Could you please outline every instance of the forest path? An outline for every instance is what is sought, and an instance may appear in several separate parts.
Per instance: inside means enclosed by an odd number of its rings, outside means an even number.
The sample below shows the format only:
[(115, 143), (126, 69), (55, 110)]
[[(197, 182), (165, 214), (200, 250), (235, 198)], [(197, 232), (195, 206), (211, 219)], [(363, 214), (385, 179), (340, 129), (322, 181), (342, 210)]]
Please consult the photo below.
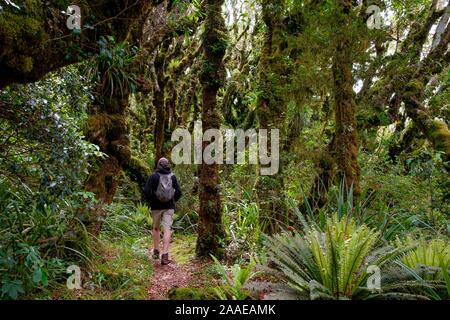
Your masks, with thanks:
[(195, 259), (195, 246), (196, 236), (179, 234), (174, 234), (171, 245), (170, 254), (170, 259), (174, 261), (171, 264), (163, 266), (159, 260), (154, 260), (150, 257), (153, 268), (153, 273), (150, 280), (148, 295), (148, 300), (167, 300), (169, 290), (173, 288), (192, 287), (203, 287), (207, 281), (204, 271), (211, 263), (210, 261)]

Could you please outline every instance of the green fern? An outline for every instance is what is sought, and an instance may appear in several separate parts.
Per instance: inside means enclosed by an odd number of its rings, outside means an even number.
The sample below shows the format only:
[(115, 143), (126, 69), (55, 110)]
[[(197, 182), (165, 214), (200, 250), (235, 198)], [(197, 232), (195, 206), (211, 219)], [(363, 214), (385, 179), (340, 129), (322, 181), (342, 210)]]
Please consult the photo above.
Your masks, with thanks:
[(367, 268), (370, 263), (381, 267), (386, 263), (394, 260), (404, 253), (404, 249), (388, 248), (378, 249), (377, 244), (380, 236), (378, 232), (363, 225), (358, 225), (354, 219), (346, 215), (341, 218), (336, 214), (332, 217), (327, 219), (323, 229), (303, 218), (301, 222), (304, 226), (304, 234), (297, 233), (293, 235), (284, 234), (272, 236), (269, 240), (269, 258), (275, 265), (289, 285), (301, 295), (308, 293), (311, 299), (323, 299), (327, 297), (337, 299), (352, 299), (354, 294), (364, 287), (368, 277)]
[(253, 258), (246, 267), (236, 264), (231, 267), (231, 275), (229, 275), (227, 271), (217, 258), (211, 256), (214, 261), (218, 271), (225, 283), (224, 285), (214, 288), (215, 292), (219, 299), (224, 300), (232, 299), (233, 300), (245, 300), (251, 298), (249, 291), (244, 287), (249, 280), (256, 276), (260, 272), (255, 272), (254, 269), (256, 265), (255, 261)]
[(404, 246), (410, 244), (416, 244), (417, 247), (412, 251), (408, 253), (402, 258), (402, 262), (408, 267), (412, 269), (421, 270), (425, 279), (428, 280), (444, 280), (444, 272), (441, 270), (447, 270), (447, 276), (450, 265), (450, 245), (447, 241), (440, 239), (435, 239), (428, 241), (421, 239), (416, 240), (410, 237), (403, 241), (397, 240), (397, 246)]

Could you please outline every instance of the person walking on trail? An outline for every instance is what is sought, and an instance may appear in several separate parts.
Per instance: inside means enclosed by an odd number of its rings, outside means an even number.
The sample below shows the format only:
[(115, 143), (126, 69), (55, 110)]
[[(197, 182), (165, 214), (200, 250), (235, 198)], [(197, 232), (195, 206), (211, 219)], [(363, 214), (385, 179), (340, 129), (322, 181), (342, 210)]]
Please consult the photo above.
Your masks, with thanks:
[(161, 259), (161, 264), (166, 265), (172, 262), (169, 258), (169, 249), (171, 233), (171, 228), (173, 221), (173, 216), (175, 208), (175, 204), (180, 198), (182, 193), (176, 177), (171, 171), (169, 161), (165, 158), (160, 158), (157, 164), (157, 168), (148, 179), (144, 188), (144, 194), (151, 207), (153, 222), (152, 239), (153, 237), (153, 259), (160, 259), (160, 226), (163, 226), (163, 243)]

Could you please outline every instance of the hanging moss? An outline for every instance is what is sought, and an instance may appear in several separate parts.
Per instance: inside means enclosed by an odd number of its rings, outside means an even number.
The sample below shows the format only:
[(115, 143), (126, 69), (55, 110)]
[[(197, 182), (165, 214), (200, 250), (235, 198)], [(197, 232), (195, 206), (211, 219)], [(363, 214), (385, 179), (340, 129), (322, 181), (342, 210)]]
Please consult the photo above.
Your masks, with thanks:
[(442, 121), (438, 120), (429, 120), (428, 125), (428, 135), (434, 146), (437, 150), (445, 152), (447, 158), (450, 154), (450, 131), (446, 123)]
[(98, 85), (98, 90), (95, 103), (91, 107), (91, 112), (84, 131), (87, 138), (93, 143), (99, 146), (101, 152), (108, 156), (102, 159), (97, 159), (98, 162), (90, 173), (89, 179), (86, 183), (86, 190), (94, 193), (99, 201), (97, 209), (93, 211), (90, 217), (92, 223), (88, 223), (88, 229), (94, 234), (98, 234), (101, 228), (103, 219), (102, 218), (107, 214), (101, 205), (111, 203), (115, 195), (122, 170), (127, 164), (131, 157), (131, 150), (129, 145), (128, 130), (128, 123), (125, 111), (128, 107), (128, 97), (129, 93), (125, 90), (119, 94), (108, 95), (103, 85)]
[(109, 134), (110, 131), (113, 130), (118, 133), (121, 132), (126, 132), (128, 125), (127, 121), (125, 116), (121, 114), (112, 114), (102, 113), (100, 114), (96, 114), (89, 116), (86, 127), (85, 132), (87, 136), (96, 139), (101, 136), (104, 137)]
[(130, 159), (124, 167), (125, 171), (131, 179), (133, 181), (137, 182), (140, 186), (144, 185), (148, 177), (151, 175), (152, 171), (150, 167), (144, 161), (140, 159), (135, 156), (131, 156)]
[(124, 164), (128, 163), (131, 157), (131, 150), (129, 146), (129, 142), (128, 138), (124, 137), (123, 138), (111, 141), (110, 146), (111, 146), (110, 151), (111, 154), (115, 156), (118, 160), (120, 165), (124, 165)]

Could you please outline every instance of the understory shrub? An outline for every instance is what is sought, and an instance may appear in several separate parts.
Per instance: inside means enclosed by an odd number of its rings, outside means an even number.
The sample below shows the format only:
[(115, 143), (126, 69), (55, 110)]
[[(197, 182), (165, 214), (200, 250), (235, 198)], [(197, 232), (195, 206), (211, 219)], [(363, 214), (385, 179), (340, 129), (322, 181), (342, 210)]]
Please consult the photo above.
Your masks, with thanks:
[[(362, 224), (358, 224), (356, 220), (349, 215), (339, 216), (335, 214), (327, 218), (323, 228), (311, 221), (307, 221), (297, 209), (296, 212), (303, 227), (303, 231), (292, 234), (287, 233), (276, 235), (270, 238), (268, 247), (269, 261), (273, 266), (274, 274), (284, 281), (291, 287), (296, 290), (300, 297), (306, 297), (310, 299), (378, 299), (388, 298), (395, 299), (424, 299), (441, 297), (432, 290), (440, 285), (422, 280), (418, 281), (403, 268), (394, 264), (405, 254), (409, 253), (414, 248), (403, 246), (399, 248), (384, 245), (380, 237), (380, 233)], [(380, 272), (380, 288), (368, 287), (367, 283), (374, 269)]]

